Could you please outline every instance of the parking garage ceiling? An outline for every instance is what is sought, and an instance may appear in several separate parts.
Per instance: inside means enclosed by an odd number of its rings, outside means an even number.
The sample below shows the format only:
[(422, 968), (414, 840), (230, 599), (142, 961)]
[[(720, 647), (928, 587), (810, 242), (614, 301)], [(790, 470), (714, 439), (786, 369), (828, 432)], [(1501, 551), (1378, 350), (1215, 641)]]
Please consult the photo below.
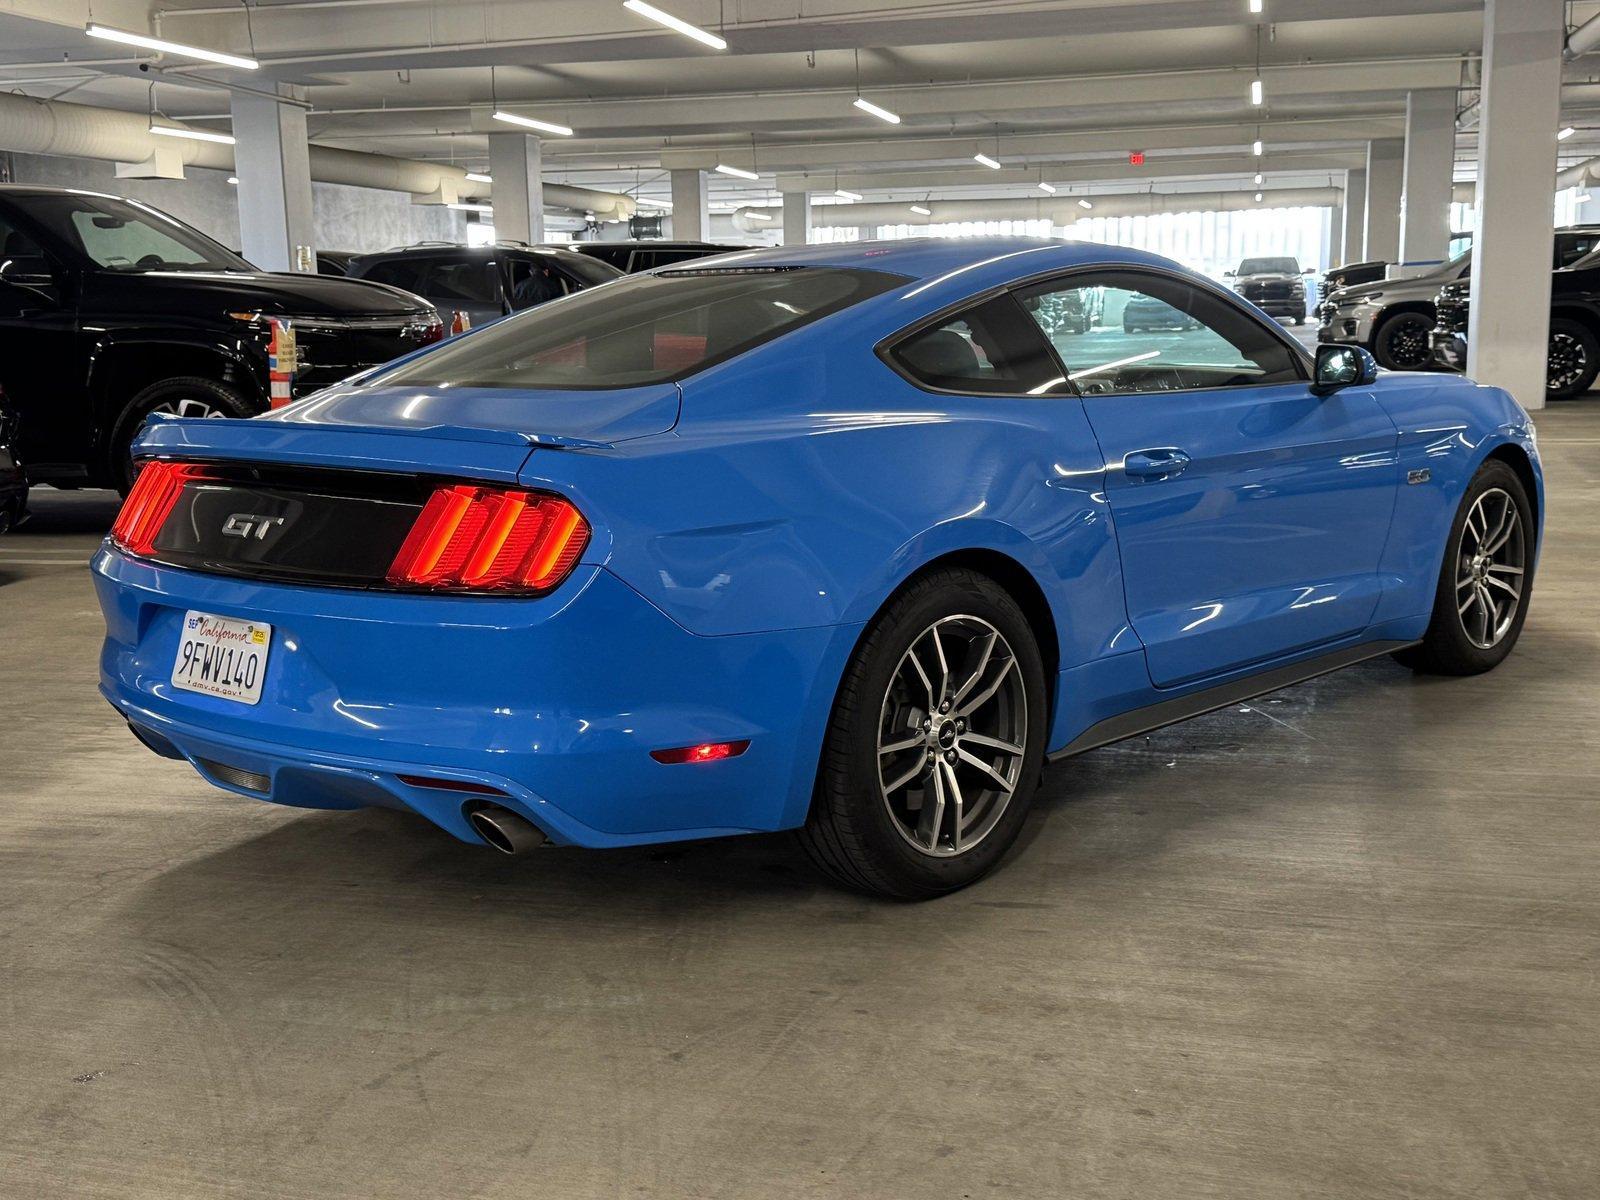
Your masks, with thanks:
[[(1259, 167), (1275, 188), (1310, 188), (1361, 162), (1369, 139), (1401, 135), (1407, 91), (1454, 87), (1469, 106), (1481, 42), (1481, 0), (1267, 0), (1261, 17), (1243, 0), (1078, 0), (1066, 3), (809, 0), (676, 0), (665, 7), (727, 40), (721, 52), (661, 27), (609, 0), (445, 4), (430, 0), (284, 0), (247, 4), (95, 0), (92, 11), (47, 0), (14, 0), (0, 16), (0, 86), (11, 92), (139, 112), (153, 107), (200, 128), (227, 128), (227, 85), (292, 86), (310, 105), (310, 133), (316, 144), (483, 169), (496, 108), (573, 128), (573, 137), (548, 137), (543, 156), (548, 180), (666, 199), (666, 169), (729, 163), (759, 173), (759, 181), (713, 177), (712, 206), (772, 202), (781, 191), (848, 189), (882, 200), (933, 193), (941, 198), (1029, 196), (1041, 180), (1088, 190), (1246, 188)], [(1600, 154), (1600, 57), (1568, 63), (1563, 120), (1579, 128), (1562, 146), (1564, 165)], [(261, 69), (243, 74), (86, 38), (90, 20), (258, 58)], [(1457, 143), (1465, 178), (1476, 135), (1466, 120)], [(892, 125), (855, 106), (859, 96), (901, 117)], [(1600, 4), (1574, 4), (1574, 22), (1595, 14)], [(1259, 76), (1265, 102), (1252, 105), (1248, 85)], [(1002, 164), (991, 171), (973, 160), (980, 153)]]

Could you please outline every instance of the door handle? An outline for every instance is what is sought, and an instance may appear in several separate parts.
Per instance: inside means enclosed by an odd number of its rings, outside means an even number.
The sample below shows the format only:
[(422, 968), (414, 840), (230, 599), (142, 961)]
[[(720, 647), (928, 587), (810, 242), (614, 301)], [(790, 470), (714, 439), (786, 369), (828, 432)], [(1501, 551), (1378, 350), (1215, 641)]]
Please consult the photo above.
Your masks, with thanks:
[(1129, 477), (1154, 480), (1174, 477), (1182, 472), (1190, 462), (1190, 456), (1179, 448), (1158, 448), (1128, 453), (1123, 460), (1123, 471)]

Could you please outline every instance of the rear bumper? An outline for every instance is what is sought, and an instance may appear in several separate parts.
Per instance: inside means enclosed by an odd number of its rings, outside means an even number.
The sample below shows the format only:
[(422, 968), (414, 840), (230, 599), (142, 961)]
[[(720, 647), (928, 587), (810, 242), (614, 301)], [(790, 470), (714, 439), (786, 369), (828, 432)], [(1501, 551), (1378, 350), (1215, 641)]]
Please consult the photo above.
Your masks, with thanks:
[[(605, 569), (586, 565), (552, 595), (536, 600), (449, 598), (256, 583), (153, 565), (105, 548), (91, 566), (108, 630), (101, 657), (101, 691), (153, 749), (190, 761), (211, 783), (245, 795), (306, 808), (382, 806), (412, 809), (462, 840), (479, 841), (462, 816), (465, 807), (485, 799), (519, 811), (557, 843), (603, 847), (783, 828), (803, 821), (834, 683), (853, 638), (844, 626), (711, 638), (689, 634)], [(263, 621), (275, 628), (259, 705), (250, 706), (172, 688), (170, 675), (183, 615), (190, 609)], [(649, 757), (652, 749), (747, 737), (751, 748), (739, 757), (711, 763), (664, 765)], [(400, 775), (466, 782), (504, 794), (491, 796), (405, 784)]]

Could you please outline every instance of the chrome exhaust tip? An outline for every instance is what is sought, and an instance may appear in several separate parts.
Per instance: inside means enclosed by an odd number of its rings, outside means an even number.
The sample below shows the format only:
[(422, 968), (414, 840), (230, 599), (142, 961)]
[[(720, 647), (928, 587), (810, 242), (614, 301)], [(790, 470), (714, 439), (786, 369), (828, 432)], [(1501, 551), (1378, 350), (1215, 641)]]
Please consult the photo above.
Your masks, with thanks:
[(547, 841), (546, 836), (533, 824), (514, 812), (498, 806), (484, 806), (467, 813), (469, 824), (484, 842), (501, 853), (514, 856), (535, 849)]

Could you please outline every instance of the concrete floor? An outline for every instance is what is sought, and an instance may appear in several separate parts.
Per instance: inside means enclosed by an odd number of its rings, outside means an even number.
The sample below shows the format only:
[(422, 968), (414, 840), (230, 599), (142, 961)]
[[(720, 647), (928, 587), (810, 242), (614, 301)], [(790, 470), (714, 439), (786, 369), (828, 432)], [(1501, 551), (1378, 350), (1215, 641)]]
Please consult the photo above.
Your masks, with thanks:
[(114, 510), (102, 497), (38, 492), (34, 525), (0, 542), (0, 1191), (10, 1198), (756, 1197), (1478, 1197), (1594, 1197), (1600, 1185), (1600, 734), (1600, 401), (1581, 401), (1540, 418), (1552, 494), (1548, 548), (1522, 646), (1497, 673), (1469, 681), (1418, 680), (1385, 659), (1054, 768), (1022, 842), (1000, 874), (965, 893), (920, 907), (880, 904), (823, 887), (773, 838), (609, 854), (554, 851), (508, 861), (393, 813), (321, 814), (279, 809), (223, 794), (137, 745), (93, 689), (99, 619), (82, 563)]

